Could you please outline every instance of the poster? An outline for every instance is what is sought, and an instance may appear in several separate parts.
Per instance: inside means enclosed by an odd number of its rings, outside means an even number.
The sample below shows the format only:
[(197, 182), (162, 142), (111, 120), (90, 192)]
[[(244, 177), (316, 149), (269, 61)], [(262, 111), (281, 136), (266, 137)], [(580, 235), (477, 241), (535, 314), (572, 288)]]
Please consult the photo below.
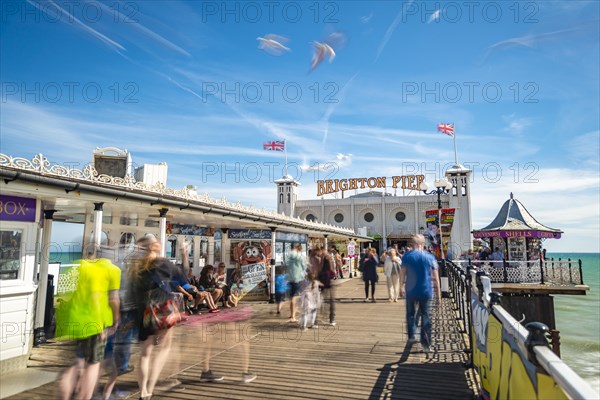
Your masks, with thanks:
[(256, 263), (241, 266), (241, 275), (240, 279), (234, 279), (230, 286), (232, 293), (244, 300), (269, 300), (268, 289), (268, 277), (266, 263)]
[[(439, 210), (426, 210), (426, 221), (427, 227), (424, 233), (426, 241), (426, 248), (431, 250), (435, 254), (437, 258), (441, 258), (442, 254), (441, 252), (442, 236), (443, 238), (444, 251), (447, 249), (447, 244), (450, 238), (450, 234), (454, 220), (455, 208), (447, 208)], [(439, 219), (441, 213), (441, 230)]]

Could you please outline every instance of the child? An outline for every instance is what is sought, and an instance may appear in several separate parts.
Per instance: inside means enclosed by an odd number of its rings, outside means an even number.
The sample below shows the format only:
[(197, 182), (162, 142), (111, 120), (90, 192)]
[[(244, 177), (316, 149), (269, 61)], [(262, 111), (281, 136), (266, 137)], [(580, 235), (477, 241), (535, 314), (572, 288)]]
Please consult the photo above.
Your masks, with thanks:
[(275, 279), (275, 298), (277, 306), (277, 315), (281, 314), (282, 303), (285, 299), (285, 295), (288, 289), (288, 285), (286, 277), (283, 266), (276, 266), (275, 270), (276, 274)]
[(301, 329), (306, 331), (309, 318), (311, 323), (311, 328), (318, 328), (318, 325), (316, 321), (317, 311), (321, 304), (320, 286), (324, 285), (317, 280), (314, 274), (308, 271), (300, 297), (300, 304), (302, 311), (302, 316), (300, 320)]

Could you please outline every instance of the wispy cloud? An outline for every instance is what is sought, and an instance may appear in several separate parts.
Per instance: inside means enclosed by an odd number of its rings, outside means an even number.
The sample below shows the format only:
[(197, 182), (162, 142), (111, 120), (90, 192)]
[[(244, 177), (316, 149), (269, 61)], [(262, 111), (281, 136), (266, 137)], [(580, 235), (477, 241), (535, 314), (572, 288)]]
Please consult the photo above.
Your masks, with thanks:
[(567, 147), (570, 158), (574, 163), (586, 165), (597, 168), (600, 166), (600, 131), (593, 131), (588, 133), (573, 137), (570, 141), (569, 146)]
[(434, 21), (439, 20), (441, 12), (440, 8), (439, 10), (438, 8), (437, 10), (433, 12), (431, 16), (429, 18), (427, 24), (431, 23)]
[(535, 34), (531, 34), (510, 38), (495, 43), (489, 46), (483, 60), (483, 64), (497, 51), (518, 47), (533, 48), (533, 47), (542, 43), (554, 42), (565, 39), (577, 34), (585, 34), (598, 35), (598, 24), (599, 20), (587, 21), (589, 22), (581, 23), (575, 27), (568, 28)]
[(365, 24), (369, 23), (373, 16), (373, 12), (372, 11), (367, 15), (361, 16), (360, 18), (360, 22), (364, 24)]
[(323, 134), (322, 147), (325, 148), (328, 136), (329, 130), (329, 120), (331, 116), (338, 106), (344, 100), (347, 88), (349, 87), (354, 80), (360, 73), (357, 72), (345, 83), (339, 93), (339, 98), (338, 96), (337, 101), (329, 105), (322, 119), (324, 126)]
[(502, 130), (516, 135), (521, 135), (526, 129), (532, 125), (532, 121), (530, 118), (520, 117), (516, 117), (514, 113), (510, 115), (506, 115), (501, 118), (506, 122), (507, 126)]
[[(56, 7), (60, 12), (59, 16), (65, 15), (69, 17), (69, 21), (73, 21), (79, 27), (117, 52), (126, 51), (126, 48), (117, 42), (109, 38), (105, 35), (90, 27), (74, 16), (65, 9), (52, 0), (47, 1)], [(47, 12), (47, 9), (45, 7), (41, 7), (36, 1), (32, 0), (27, 0), (27, 2), (35, 7), (42, 12)], [(61, 18), (61, 22), (65, 20), (64, 18)]]
[(406, 7), (412, 4), (415, 0), (410, 0), (402, 4), (399, 12), (386, 31), (384, 35), (382, 40), (379, 45), (375, 60), (377, 62), (381, 54), (387, 45), (393, 34), (402, 20)]
[(352, 154), (346, 154), (338, 153), (333, 160), (320, 161), (310, 165), (303, 164), (300, 168), (304, 171), (325, 171), (333, 168), (337, 170), (348, 167), (352, 164)]
[[(108, 15), (113, 15), (115, 20), (120, 21), (124, 27), (132, 27), (141, 33), (141, 34), (155, 42), (169, 49), (186, 56), (191, 57), (190, 53), (184, 49), (158, 34), (137, 21), (130, 18), (126, 15), (120, 12), (118, 7), (109, 7), (98, 1), (94, 1), (94, 4), (98, 5)], [(139, 17), (139, 11), (137, 11), (135, 16)]]

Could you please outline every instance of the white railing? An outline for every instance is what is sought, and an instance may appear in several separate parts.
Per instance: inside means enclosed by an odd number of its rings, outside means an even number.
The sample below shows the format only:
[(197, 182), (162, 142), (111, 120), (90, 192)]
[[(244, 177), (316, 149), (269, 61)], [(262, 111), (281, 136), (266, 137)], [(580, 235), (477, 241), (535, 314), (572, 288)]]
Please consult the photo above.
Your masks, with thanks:
[[(502, 328), (506, 333), (512, 337), (517, 345), (521, 350), (523, 355), (527, 355), (527, 359), (537, 365), (556, 381), (558, 385), (570, 399), (596, 399), (600, 398), (600, 394), (595, 391), (591, 386), (578, 375), (553, 352), (547, 344), (547, 341), (542, 340), (543, 344), (537, 344), (530, 340), (533, 334), (526, 327), (522, 325), (505, 310), (502, 306), (490, 304), (491, 282), (489, 277), (481, 275), (480, 279), (483, 289), (482, 295), (485, 306), (491, 309), (494, 315), (502, 324)], [(472, 283), (475, 279), (476, 273), (472, 271)], [(476, 294), (478, 290), (475, 284), (472, 288)]]

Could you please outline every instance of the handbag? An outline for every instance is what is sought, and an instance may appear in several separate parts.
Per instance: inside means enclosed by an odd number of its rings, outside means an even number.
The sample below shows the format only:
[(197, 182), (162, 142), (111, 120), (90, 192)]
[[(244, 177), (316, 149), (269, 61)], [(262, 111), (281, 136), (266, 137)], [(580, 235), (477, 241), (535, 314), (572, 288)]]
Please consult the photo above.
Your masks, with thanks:
[(147, 305), (143, 315), (143, 326), (154, 331), (170, 328), (182, 320), (180, 310), (176, 293), (172, 293), (167, 283), (160, 280), (157, 276), (153, 274), (152, 279), (159, 287), (149, 291)]
[(180, 312), (176, 302), (173, 299), (169, 298), (164, 302), (159, 302), (151, 301), (146, 308), (144, 312), (143, 321), (144, 327), (149, 328), (155, 331), (170, 328), (172, 327), (182, 320)]

